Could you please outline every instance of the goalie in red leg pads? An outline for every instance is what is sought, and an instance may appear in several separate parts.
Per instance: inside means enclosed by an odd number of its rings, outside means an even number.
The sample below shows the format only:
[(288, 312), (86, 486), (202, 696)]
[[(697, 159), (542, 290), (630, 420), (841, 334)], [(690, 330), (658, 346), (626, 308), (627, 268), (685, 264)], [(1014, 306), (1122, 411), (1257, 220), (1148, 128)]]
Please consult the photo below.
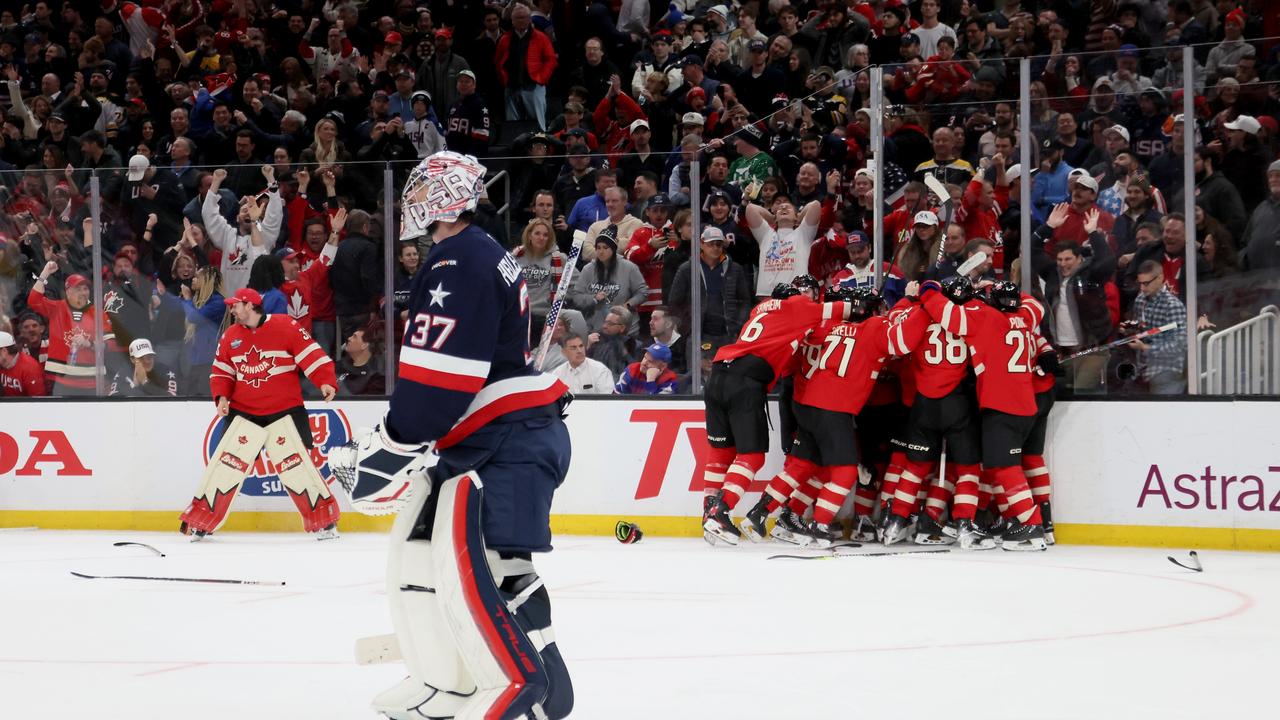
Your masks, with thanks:
[[(573, 708), (572, 684), (552, 630), (549, 593), (534, 568), (533, 554), (552, 550), (549, 515), (554, 492), (566, 476), (572, 448), (562, 414), (568, 400), (566, 385), (530, 364), (528, 295), (520, 265), (492, 237), (471, 223), (485, 170), (471, 157), (444, 151), (424, 159), (411, 174), (402, 198), (405, 240), (431, 233), (434, 245), (412, 282), (408, 304), (410, 323), (400, 355), (399, 379), (382, 423), (330, 454), (331, 468), (357, 511), (379, 514), (400, 512), (391, 531), (387, 586), (392, 626), (410, 676), (374, 699), (373, 708), (389, 717), (506, 720), (566, 717)], [(439, 457), (433, 467), (425, 467), (432, 451)]]
[(332, 361), (297, 323), (284, 315), (265, 316), (260, 295), (247, 287), (226, 300), (235, 321), (221, 338), (211, 373), (211, 389), (219, 414), (231, 420), (210, 460), (199, 490), (181, 517), (180, 531), (198, 540), (222, 527), (235, 496), (264, 445), (281, 481), (303, 517), (304, 529), (322, 539), (337, 537), (336, 523), (340, 512), (335, 499), (314, 464), (310, 452), (313, 443), (298, 379), (299, 368), (319, 388), (327, 402), (335, 396), (336, 377)]

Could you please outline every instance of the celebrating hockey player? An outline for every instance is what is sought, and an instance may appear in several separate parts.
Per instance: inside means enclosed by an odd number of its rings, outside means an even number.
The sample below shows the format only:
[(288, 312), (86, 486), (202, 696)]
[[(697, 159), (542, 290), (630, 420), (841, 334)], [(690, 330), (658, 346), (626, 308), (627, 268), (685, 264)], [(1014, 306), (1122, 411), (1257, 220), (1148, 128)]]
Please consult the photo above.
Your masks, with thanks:
[[(388, 584), (392, 623), (410, 677), (376, 697), (373, 707), (391, 718), (465, 718), (469, 719), (564, 718), (573, 707), (570, 678), (554, 641), (548, 592), (535, 570), (531, 554), (551, 550), (549, 514), (553, 493), (567, 475), (571, 443), (561, 415), (568, 400), (566, 385), (529, 364), (529, 297), (519, 263), (489, 235), (471, 223), (486, 171), (473, 157), (443, 151), (425, 159), (412, 172), (402, 195), (404, 238), (431, 234), (434, 245), (412, 282), (408, 307), (410, 321), (401, 354), (398, 381), (384, 421), (329, 457), (337, 477), (351, 493), (353, 508), (372, 515), (400, 511), (391, 533)], [(433, 450), (439, 457), (433, 468), (424, 469)]]
[(259, 292), (244, 287), (225, 300), (235, 321), (220, 338), (209, 383), (218, 414), (228, 420), (221, 439), (211, 456), (199, 490), (181, 517), (180, 531), (198, 540), (222, 527), (235, 496), (264, 446), (281, 482), (301, 514), (305, 530), (323, 540), (337, 537), (336, 523), (340, 513), (337, 503), (309, 453), (314, 444), (302, 398), (299, 370), (320, 389), (326, 401), (333, 399), (337, 382), (333, 363), (297, 322), (284, 315), (265, 315)]

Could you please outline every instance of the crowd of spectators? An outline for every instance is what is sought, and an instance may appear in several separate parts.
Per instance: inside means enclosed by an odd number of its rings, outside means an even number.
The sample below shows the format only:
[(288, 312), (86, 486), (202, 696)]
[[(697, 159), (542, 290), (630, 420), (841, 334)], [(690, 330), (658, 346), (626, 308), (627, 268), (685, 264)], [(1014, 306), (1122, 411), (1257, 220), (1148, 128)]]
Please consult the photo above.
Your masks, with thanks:
[[(342, 394), (380, 394), (386, 386), (385, 347), (399, 345), (409, 281), (430, 252), (430, 239), (398, 242), (398, 189), (417, 160), (444, 148), (478, 156), (507, 182), (492, 186), (475, 219), (516, 254), (529, 287), (535, 347), (576, 238), (585, 242), (545, 366), (578, 391), (665, 394), (687, 390), (690, 369), (736, 335), (755, 301), (798, 273), (845, 284), (873, 284), (877, 249), (891, 302), (907, 280), (944, 277), (975, 251), (988, 252), (990, 278), (1035, 276), (1051, 310), (1045, 331), (1066, 353), (1177, 317), (1191, 272), (1200, 281), (1204, 325), (1236, 322), (1272, 297), (1280, 254), (1280, 60), (1280, 18), (1265, 0), (1046, 1), (892, 0), (699, 1), (525, 0), (458, 3), (441, 0), (163, 0), (80, 2), (46, 0), (0, 11), (0, 320), (0, 378), (44, 367), (44, 394), (95, 394), (95, 326), (103, 325), (107, 391), (124, 395), (207, 395), (209, 366), (225, 316), (222, 299), (245, 285), (261, 291), (268, 311), (293, 316), (339, 361)], [(1187, 335), (1183, 328), (1080, 365), (1064, 381), (1083, 392), (1132, 381), (1155, 391), (1180, 392)], [(871, 66), (883, 68), (885, 157), (870, 159)], [(1031, 137), (1017, 131), (1018, 60), (1031, 57)], [(1193, 47), (1194, 114), (1182, 115), (1182, 48)], [(872, 249), (875, 183), (883, 183), (884, 247)], [(923, 181), (930, 174), (949, 187), (952, 211), (938, 209)], [(1021, 213), (1032, 215), (1033, 257), (1019, 258)], [(1193, 133), (1195, 178), (1182, 176), (1184, 133)], [(1183, 267), (1188, 222), (1196, 228), (1196, 267)], [(94, 267), (101, 267), (102, 299), (90, 303)], [(35, 384), (5, 379), (4, 394), (21, 394)], [(1187, 192), (1195, 193), (1195, 218), (1181, 214)], [(1022, 198), (1018, 179), (1032, 174), (1032, 197)], [(1023, 145), (1031, 147), (1032, 168), (1016, 164)], [(700, 327), (701, 347), (687, 347), (693, 323)], [(385, 254), (392, 253), (393, 279), (384, 278)], [(390, 302), (396, 326), (380, 322)]]

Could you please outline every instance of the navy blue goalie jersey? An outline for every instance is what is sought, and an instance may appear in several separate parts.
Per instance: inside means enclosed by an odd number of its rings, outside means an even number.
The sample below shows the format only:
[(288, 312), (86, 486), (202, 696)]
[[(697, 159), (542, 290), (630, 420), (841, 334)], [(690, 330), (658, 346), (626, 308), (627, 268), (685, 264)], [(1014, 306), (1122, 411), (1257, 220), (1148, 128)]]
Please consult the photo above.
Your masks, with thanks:
[(532, 367), (529, 349), (529, 297), (519, 263), (483, 230), (470, 225), (460, 233), (434, 245), (411, 285), (406, 329), (398, 369), (399, 373), (386, 421), (393, 437), (404, 443), (436, 441), (438, 450), (457, 444), (475, 430), (505, 414), (555, 402), (569, 390), (561, 381)]

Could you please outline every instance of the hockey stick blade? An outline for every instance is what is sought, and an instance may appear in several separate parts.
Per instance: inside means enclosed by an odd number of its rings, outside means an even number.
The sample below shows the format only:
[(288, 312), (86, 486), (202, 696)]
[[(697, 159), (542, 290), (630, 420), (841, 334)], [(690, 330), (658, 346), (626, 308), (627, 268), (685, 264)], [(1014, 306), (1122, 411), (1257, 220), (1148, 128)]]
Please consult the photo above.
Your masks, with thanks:
[(940, 205), (944, 204), (951, 201), (951, 195), (943, 183), (934, 175), (927, 173), (924, 176), (924, 183), (928, 188), (937, 198)]
[(1190, 551), (1189, 554), (1192, 565), (1188, 565), (1184, 564), (1172, 556), (1167, 556), (1168, 560), (1179, 567), (1197, 572), (1203, 572), (1203, 568), (1195, 551)]
[(967, 276), (983, 264), (988, 261), (988, 254), (984, 251), (979, 251), (963, 262), (957, 269), (957, 275), (962, 276)]
[(806, 560), (823, 560), (859, 557), (877, 557), (907, 555), (930, 554), (947, 553), (951, 552), (951, 548), (934, 548), (917, 550), (868, 553), (831, 553), (819, 555), (803, 555), (783, 554), (768, 556), (769, 560), (785, 559)]
[(162, 581), (204, 583), (272, 586), (285, 586), (285, 581), (261, 581), (251, 580), (195, 578), (148, 576), (131, 576), (127, 575), (105, 576), (97, 576), (71, 571), (71, 575), (86, 579), (100, 579)]
[(165, 554), (154, 547), (146, 544), (126, 541), (114, 542), (112, 547), (127, 547), (134, 546), (146, 549), (154, 553), (160, 557), (166, 557)]

